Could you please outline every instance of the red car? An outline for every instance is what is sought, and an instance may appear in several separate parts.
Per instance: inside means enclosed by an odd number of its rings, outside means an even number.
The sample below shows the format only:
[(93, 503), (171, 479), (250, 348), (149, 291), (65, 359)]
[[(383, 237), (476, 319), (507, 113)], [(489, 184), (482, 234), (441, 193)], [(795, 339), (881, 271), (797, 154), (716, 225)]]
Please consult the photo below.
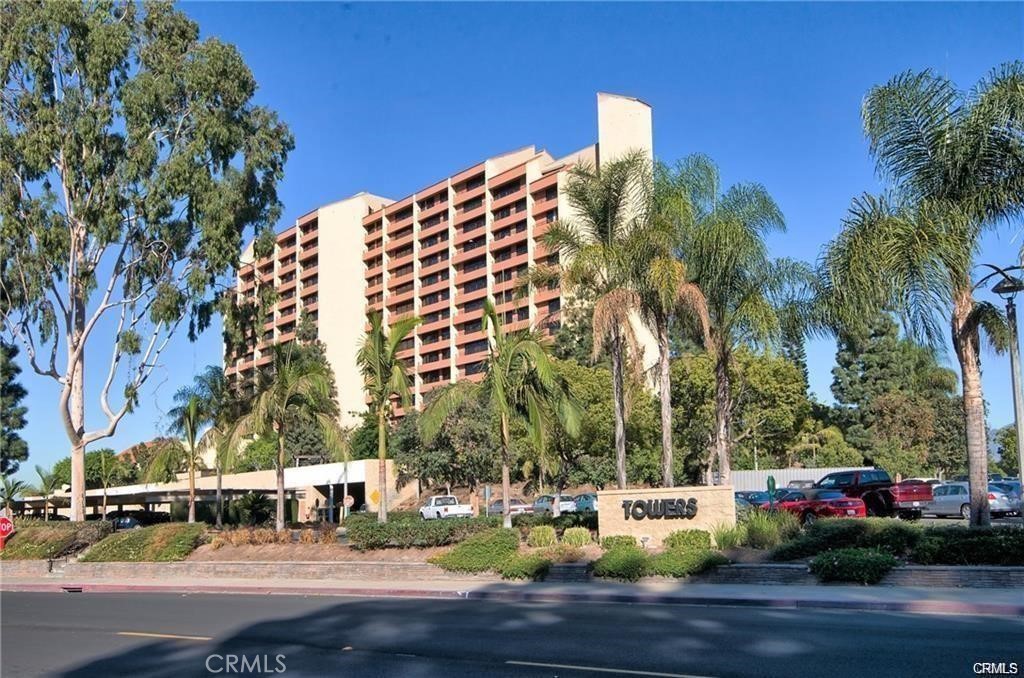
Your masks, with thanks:
[[(789, 512), (797, 516), (804, 525), (810, 524), (819, 518), (834, 517), (866, 517), (866, 505), (861, 499), (847, 497), (843, 492), (836, 490), (801, 489), (788, 492), (776, 499), (775, 507)], [(771, 507), (771, 503), (763, 503), (759, 507), (768, 511)]]

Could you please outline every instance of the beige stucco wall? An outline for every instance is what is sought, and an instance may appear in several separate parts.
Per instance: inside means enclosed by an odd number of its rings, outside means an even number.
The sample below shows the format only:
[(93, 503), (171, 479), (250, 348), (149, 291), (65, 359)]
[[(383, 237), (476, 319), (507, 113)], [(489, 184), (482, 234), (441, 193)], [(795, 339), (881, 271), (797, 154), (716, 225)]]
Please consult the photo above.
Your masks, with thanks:
[[(632, 535), (650, 547), (660, 546), (663, 539), (672, 532), (685, 529), (698, 529), (710, 532), (719, 525), (736, 525), (735, 501), (732, 486), (690, 486), (672, 488), (612, 490), (598, 492), (600, 510), (599, 515), (599, 537), (614, 535)], [(679, 517), (671, 518), (644, 518), (639, 520), (624, 516), (623, 502), (627, 500), (680, 500), (684, 503), (692, 498), (697, 500), (697, 512), (692, 518)]]
[(391, 201), (381, 197), (363, 193), (348, 199), (318, 209), (318, 284), (319, 312), (318, 337), (326, 345), (326, 357), (336, 376), (340, 421), (343, 426), (354, 426), (361, 422), (360, 415), (366, 408), (361, 378), (356, 361), (358, 347), (364, 334), (366, 298), (363, 256), (364, 250), (364, 231), (361, 220), (372, 210)]
[(653, 130), (651, 106), (636, 98), (606, 93), (597, 93), (598, 111), (598, 163), (602, 164), (615, 159), (631, 151), (643, 151), (653, 159)]

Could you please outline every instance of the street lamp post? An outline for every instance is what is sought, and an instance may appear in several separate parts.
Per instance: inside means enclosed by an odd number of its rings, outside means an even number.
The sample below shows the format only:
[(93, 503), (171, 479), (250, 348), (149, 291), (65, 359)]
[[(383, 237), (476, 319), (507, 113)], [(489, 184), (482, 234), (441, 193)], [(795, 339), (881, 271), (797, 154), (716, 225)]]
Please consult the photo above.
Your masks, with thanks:
[[(1018, 466), (1018, 476), (1024, 483), (1024, 436), (1021, 431), (1024, 426), (1024, 393), (1022, 389), (1020, 366), (1019, 343), (1017, 327), (1017, 317), (1014, 298), (1016, 294), (1024, 289), (1024, 283), (1021, 279), (1009, 276), (1003, 273), (1004, 279), (999, 281), (991, 290), (1006, 300), (1006, 310), (1010, 339), (1011, 380), (1012, 384)], [(1024, 523), (1024, 511), (1021, 511), (1021, 518)]]

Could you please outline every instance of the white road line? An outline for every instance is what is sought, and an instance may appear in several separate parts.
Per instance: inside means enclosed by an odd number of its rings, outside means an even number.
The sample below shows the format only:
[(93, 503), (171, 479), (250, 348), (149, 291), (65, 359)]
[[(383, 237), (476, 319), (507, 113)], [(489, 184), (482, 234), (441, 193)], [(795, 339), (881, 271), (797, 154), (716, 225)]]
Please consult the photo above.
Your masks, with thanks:
[(700, 676), (689, 674), (683, 674), (611, 668), (577, 665), (508, 660), (505, 664), (546, 668), (563, 669), (592, 672), (608, 673), (626, 675), (649, 676), (663, 678), (712, 678), (707, 676)]
[(197, 641), (209, 641), (213, 639), (211, 637), (169, 634), (121, 631), (115, 634), (121, 636), (141, 637), (167, 639), (171, 639)]

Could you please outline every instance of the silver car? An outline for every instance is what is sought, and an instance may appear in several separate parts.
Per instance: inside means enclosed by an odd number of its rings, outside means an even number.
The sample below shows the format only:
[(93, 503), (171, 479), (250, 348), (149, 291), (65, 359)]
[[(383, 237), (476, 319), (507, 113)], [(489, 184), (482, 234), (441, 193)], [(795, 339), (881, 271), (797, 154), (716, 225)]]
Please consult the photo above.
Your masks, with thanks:
[[(533, 506), (523, 501), (522, 499), (513, 497), (509, 501), (509, 509), (510, 515), (518, 515), (533, 512)], [(487, 508), (487, 515), (503, 515), (503, 501), (499, 499), (490, 504)]]
[[(967, 483), (956, 482), (937, 486), (933, 490), (933, 499), (923, 510), (924, 514), (939, 516), (958, 516), (962, 518), (968, 518), (970, 514), (970, 504), (969, 487)], [(999, 488), (989, 485), (989, 500), (990, 510), (993, 515), (1007, 515), (1018, 512), (1019, 508), (1006, 493), (1002, 492)]]

